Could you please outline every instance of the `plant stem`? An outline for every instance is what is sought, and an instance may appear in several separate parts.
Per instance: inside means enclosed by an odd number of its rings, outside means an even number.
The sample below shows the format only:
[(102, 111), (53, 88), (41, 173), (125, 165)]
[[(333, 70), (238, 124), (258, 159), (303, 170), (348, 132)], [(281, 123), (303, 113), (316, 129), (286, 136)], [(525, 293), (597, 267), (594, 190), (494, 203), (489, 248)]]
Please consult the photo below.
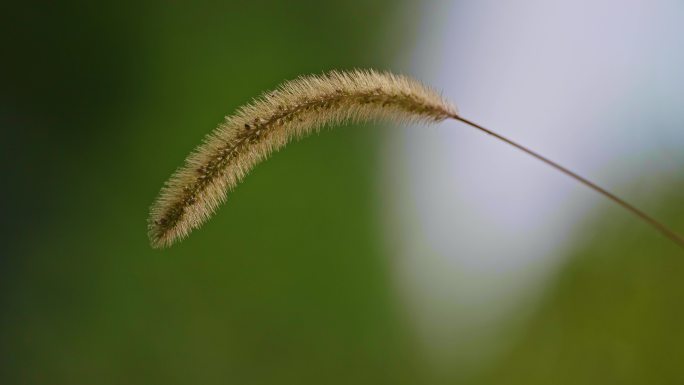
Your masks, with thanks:
[(684, 248), (684, 238), (680, 235), (656, 219), (610, 192), (578, 174), (543, 156), (509, 139), (478, 124), (453, 113), (450, 117), (477, 129), (500, 140), (526, 153), (574, 179), (606, 197), (634, 214), (642, 220), (647, 223), (681, 247)]

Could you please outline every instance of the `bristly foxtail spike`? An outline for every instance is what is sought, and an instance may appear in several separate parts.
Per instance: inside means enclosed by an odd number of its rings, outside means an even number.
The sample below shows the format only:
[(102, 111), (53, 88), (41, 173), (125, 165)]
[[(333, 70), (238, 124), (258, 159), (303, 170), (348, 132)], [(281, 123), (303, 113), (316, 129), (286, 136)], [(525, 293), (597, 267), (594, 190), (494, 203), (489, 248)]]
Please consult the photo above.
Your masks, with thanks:
[(350, 121), (359, 122), (382, 119), (398, 121), (414, 121), (437, 122), (456, 114), (456, 109), (435, 91), (408, 77), (369, 70), (356, 70), (348, 72), (334, 71), (322, 75), (304, 76), (286, 83), (239, 109), (206, 137), (204, 141), (185, 161), (185, 165), (175, 172), (162, 189), (151, 209), (148, 227), (152, 247), (166, 247), (183, 238), (206, 221), (226, 198), (229, 191), (236, 186), (253, 167), (293, 139), (305, 136), (323, 127)]

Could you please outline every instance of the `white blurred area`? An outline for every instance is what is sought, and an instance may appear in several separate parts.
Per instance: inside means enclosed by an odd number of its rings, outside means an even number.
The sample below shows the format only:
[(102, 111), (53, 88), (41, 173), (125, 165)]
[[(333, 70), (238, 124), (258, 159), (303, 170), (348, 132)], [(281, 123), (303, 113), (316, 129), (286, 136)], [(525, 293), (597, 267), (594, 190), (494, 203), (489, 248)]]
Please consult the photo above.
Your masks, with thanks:
[[(658, 185), (667, 183), (684, 163), (684, 1), (575, 0), (571, 1), (425, 1), (411, 17), (419, 17), (418, 37), (402, 59), (403, 70), (440, 89), (459, 106), (462, 115), (532, 148), (602, 185), (645, 209), (657, 199)], [(616, 222), (637, 220), (591, 191), (536, 160), (469, 127), (455, 122), (446, 122), (434, 127), (417, 126), (388, 131), (381, 189), (389, 250), (398, 282), (398, 290), (429, 360), (439, 370), (474, 370), (507, 346), (501, 334), (523, 316), (574, 242), (584, 237), (601, 235), (582, 231), (598, 208), (615, 217)]]

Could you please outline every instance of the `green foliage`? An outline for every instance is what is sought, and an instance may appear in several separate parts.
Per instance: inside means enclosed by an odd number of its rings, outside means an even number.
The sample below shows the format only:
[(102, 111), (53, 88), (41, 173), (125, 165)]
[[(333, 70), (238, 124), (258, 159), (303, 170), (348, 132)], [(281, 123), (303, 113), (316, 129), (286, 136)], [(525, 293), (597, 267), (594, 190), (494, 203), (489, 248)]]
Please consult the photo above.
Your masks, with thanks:
[[(568, 262), (553, 280), (540, 307), (527, 323), (514, 346), (478, 383), (537, 384), (678, 384), (684, 382), (684, 372), (681, 365), (684, 354), (684, 308), (682, 304), (684, 300), (684, 257), (680, 248), (652, 231), (642, 223), (620, 215), (612, 207), (598, 224), (588, 224), (586, 234), (587, 242), (568, 258)], [(670, 189), (671, 193), (664, 201), (658, 216), (676, 229), (684, 229), (684, 207), (681, 203), (681, 184)]]
[[(165, 252), (151, 250), (145, 233), (148, 209), (163, 182), (184, 157), (224, 115), (260, 92), (298, 74), (353, 67), (384, 67), (384, 58), (368, 54), (371, 47), (368, 36), (384, 25), (390, 2), (341, 2), (134, 2), (87, 2), (37, 8), (21, 3), (15, 5), (16, 24), (33, 28), (14, 40), (17, 61), (12, 89), (12, 143), (3, 154), (14, 158), (23, 171), (10, 180), (12, 209), (5, 219), (13, 223), (11, 237), (3, 243), (0, 303), (0, 383), (101, 384), (172, 384), (403, 383), (413, 372), (406, 334), (396, 315), (386, 265), (375, 235), (373, 166), (377, 157), (377, 131), (351, 127), (311, 138), (275, 155), (278, 160), (258, 167), (216, 218), (191, 240)], [(23, 175), (32, 188), (21, 189)]]

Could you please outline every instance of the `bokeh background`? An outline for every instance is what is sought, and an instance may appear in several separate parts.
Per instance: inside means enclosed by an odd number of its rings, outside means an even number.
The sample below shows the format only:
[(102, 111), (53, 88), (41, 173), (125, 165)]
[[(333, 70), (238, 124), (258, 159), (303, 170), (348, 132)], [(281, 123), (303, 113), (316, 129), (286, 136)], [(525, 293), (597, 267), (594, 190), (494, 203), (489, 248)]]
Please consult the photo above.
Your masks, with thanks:
[(453, 121), (435, 127), (351, 126), (324, 132), (292, 145), (257, 167), (209, 223), (172, 249), (151, 250), (146, 237), (147, 210), (162, 184), (203, 136), (235, 108), (287, 78), (329, 70), (371, 67), (409, 73), (443, 90), (467, 116), (516, 139), (596, 180), (684, 233), (684, 109), (684, 6), (679, 1), (384, 1), (199, 1), (6, 2), (1, 8), (2, 80), (0, 107), (2, 178), (0, 265), (0, 384), (493, 384), (684, 384), (684, 256), (681, 250), (625, 212), (537, 162)]

